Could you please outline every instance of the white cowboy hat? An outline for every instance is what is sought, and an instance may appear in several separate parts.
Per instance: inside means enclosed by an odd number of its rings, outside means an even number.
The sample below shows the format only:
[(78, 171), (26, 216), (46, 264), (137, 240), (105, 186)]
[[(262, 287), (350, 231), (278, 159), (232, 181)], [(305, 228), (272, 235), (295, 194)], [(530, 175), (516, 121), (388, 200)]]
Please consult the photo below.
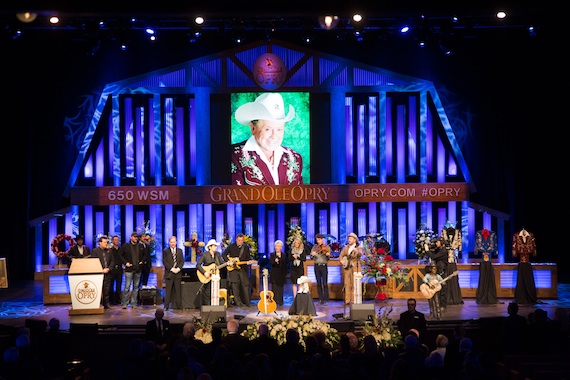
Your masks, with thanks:
[(264, 93), (256, 98), (254, 102), (249, 102), (242, 105), (235, 111), (235, 118), (241, 125), (249, 126), (251, 121), (256, 120), (265, 120), (286, 122), (291, 120), (295, 115), (295, 111), (292, 105), (289, 105), (289, 109), (286, 116), (283, 98), (280, 93)]
[(310, 278), (307, 276), (302, 276), (297, 279), (297, 284), (301, 284), (310, 283)]
[(207, 249), (212, 245), (219, 246), (219, 242), (218, 244), (215, 239), (210, 239), (206, 245), (205, 248)]

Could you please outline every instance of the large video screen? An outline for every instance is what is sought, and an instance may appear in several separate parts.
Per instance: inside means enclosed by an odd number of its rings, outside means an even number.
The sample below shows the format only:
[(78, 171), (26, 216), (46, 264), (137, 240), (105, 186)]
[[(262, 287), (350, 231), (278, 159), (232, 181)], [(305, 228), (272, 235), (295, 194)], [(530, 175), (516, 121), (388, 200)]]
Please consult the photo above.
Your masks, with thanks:
[(231, 167), (232, 185), (293, 185), (310, 183), (310, 100), (308, 92), (248, 92), (248, 93), (231, 93), (231, 154), (232, 158)]

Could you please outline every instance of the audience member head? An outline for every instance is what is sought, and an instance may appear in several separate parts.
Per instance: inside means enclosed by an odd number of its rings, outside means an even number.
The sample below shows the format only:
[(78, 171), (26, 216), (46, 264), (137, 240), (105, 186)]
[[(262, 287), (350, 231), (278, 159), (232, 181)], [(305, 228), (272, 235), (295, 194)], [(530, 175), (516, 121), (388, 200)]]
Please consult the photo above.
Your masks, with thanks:
[(508, 315), (513, 316), (517, 315), (519, 311), (519, 307), (517, 303), (515, 302), (510, 302), (508, 305), (507, 309)]
[(227, 330), (229, 334), (234, 334), (238, 333), (239, 329), (239, 321), (236, 319), (230, 319), (227, 323)]
[(259, 336), (268, 336), (269, 334), (269, 326), (265, 323), (261, 323), (260, 325), (259, 323), (258, 330)]
[(186, 322), (183, 326), (183, 334), (182, 334), (184, 338), (194, 338), (196, 332), (196, 328), (193, 322)]
[(472, 341), (470, 338), (466, 337), (465, 337), (461, 339), (459, 345), (459, 351), (462, 352), (471, 351), (473, 347), (472, 346)]
[(163, 308), (161, 307), (157, 307), (155, 311), (155, 316), (157, 319), (161, 319), (163, 318), (165, 313)]
[(412, 333), (405, 336), (404, 341), (405, 349), (413, 349), (418, 347), (418, 337), (414, 334)]
[(50, 331), (54, 332), (58, 332), (60, 329), (60, 321), (58, 318), (54, 317), (50, 319), (48, 324), (49, 328)]
[(437, 349), (438, 348), (442, 348), (447, 346), (449, 341), (446, 335), (442, 334), (438, 334), (435, 341)]
[(548, 320), (548, 316), (547, 312), (543, 309), (539, 309), (537, 308), (534, 312), (534, 322), (539, 323), (546, 323)]
[(30, 340), (30, 336), (25, 334), (20, 334), (16, 339), (15, 343), (17, 348), (21, 350), (24, 349), (28, 349), (30, 346), (31, 341)]
[(426, 368), (432, 368), (443, 367), (443, 364), (444, 366), (442, 355), (437, 352), (433, 351), (429, 356), (427, 356), (424, 362)]
[(352, 332), (347, 332), (346, 335), (348, 337), (351, 351), (352, 350), (357, 350), (358, 348), (358, 337)]
[(363, 348), (364, 352), (369, 353), (379, 352), (378, 351), (378, 344), (375, 337), (373, 335), (369, 334), (363, 337)]
[(4, 351), (4, 363), (9, 364), (16, 364), (19, 362), (20, 354), (18, 348), (14, 346), (13, 346), (6, 348)]
[(318, 330), (313, 333), (313, 336), (316, 338), (319, 345), (326, 345), (326, 335), (323, 330)]
[(418, 330), (414, 328), (413, 328), (408, 331), (408, 334), (414, 334), (418, 339), (420, 338), (420, 334)]
[(217, 326), (213, 326), (211, 330), (212, 338), (212, 339), (214, 342), (218, 342), (222, 339), (223, 335), (223, 330), (219, 327)]
[(300, 335), (297, 329), (291, 328), (289, 328), (286, 332), (286, 342), (288, 342), (296, 344), (300, 342)]

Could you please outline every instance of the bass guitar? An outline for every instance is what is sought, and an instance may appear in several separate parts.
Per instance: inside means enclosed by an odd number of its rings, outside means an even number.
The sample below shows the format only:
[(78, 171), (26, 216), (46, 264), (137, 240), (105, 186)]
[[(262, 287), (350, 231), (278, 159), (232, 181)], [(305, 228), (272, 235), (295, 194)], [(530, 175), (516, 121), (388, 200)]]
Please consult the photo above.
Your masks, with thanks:
[(437, 292), (441, 290), (442, 286), (442, 283), (453, 277), (458, 275), (458, 271), (454, 271), (452, 274), (443, 279), (444, 280), (439, 281), (435, 279), (430, 281), (428, 285), (428, 283), (422, 283), (420, 286), (420, 290), (424, 296), (428, 299), (431, 299)]
[(275, 301), (273, 297), (274, 297), (274, 293), (268, 290), (268, 269), (263, 269), (263, 291), (260, 292), (260, 300), (258, 303), (258, 308), (259, 312), (261, 312), (265, 314), (269, 314), (275, 312), (277, 306)]

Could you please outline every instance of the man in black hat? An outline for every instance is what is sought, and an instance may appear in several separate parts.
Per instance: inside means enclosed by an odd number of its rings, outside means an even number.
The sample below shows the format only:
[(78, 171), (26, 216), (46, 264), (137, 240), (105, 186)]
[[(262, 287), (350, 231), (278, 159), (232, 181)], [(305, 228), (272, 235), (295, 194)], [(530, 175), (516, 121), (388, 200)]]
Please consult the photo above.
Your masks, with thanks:
[(319, 301), (321, 305), (327, 305), (329, 299), (328, 276), (328, 262), (331, 256), (331, 249), (326, 243), (323, 235), (319, 233), (315, 236), (316, 240), (316, 244), (312, 247), (310, 255), (314, 262), (314, 271), (317, 284)]
[(147, 260), (147, 251), (144, 244), (139, 241), (139, 235), (135, 230), (131, 234), (130, 241), (123, 244), (119, 251), (119, 256), (124, 266), (125, 284), (123, 291), (122, 306), (126, 310), (130, 299), (131, 307), (136, 308), (137, 306), (138, 296), (142, 271), (142, 267)]
[[(437, 267), (437, 273), (443, 277), (445, 277), (446, 270), (448, 261), (448, 252), (445, 246), (445, 241), (441, 236), (435, 240), (435, 246), (426, 248), (426, 255), (430, 258), (432, 263)], [(443, 286), (440, 292), (440, 302), (439, 307), (444, 310), (447, 306), (445, 290), (446, 286), (443, 282)]]
[(91, 249), (87, 246), (84, 245), (84, 239), (83, 235), (77, 235), (75, 239), (76, 243), (76, 245), (75, 245), (69, 249), (69, 255), (70, 259), (69, 264), (71, 263), (71, 260), (78, 258), (86, 258), (90, 257), (91, 253)]

